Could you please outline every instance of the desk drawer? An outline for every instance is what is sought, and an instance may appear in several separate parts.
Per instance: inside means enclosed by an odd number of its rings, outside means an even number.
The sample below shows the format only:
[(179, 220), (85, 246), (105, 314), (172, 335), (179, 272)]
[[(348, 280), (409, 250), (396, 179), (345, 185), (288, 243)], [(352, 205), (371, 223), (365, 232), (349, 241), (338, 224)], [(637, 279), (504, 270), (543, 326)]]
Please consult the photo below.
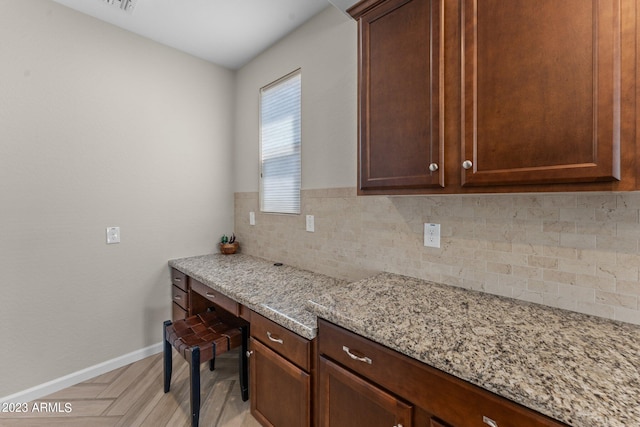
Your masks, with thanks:
[(187, 310), (183, 309), (182, 307), (175, 303), (172, 303), (172, 320), (175, 321), (184, 319), (188, 317), (188, 315)]
[(229, 312), (235, 316), (239, 316), (240, 312), (240, 306), (237, 302), (221, 293), (211, 288), (192, 278), (190, 278), (190, 282), (191, 290), (199, 294), (211, 302)]
[(274, 322), (254, 312), (251, 312), (250, 328), (251, 336), (258, 340), (305, 371), (310, 372), (311, 366), (311, 360), (310, 341), (294, 333)]
[(189, 308), (188, 299), (188, 293), (174, 285), (175, 286), (171, 286), (172, 290), (172, 300), (175, 304), (179, 305), (182, 309), (186, 310)]
[(183, 273), (177, 270), (172, 268), (171, 271), (171, 279), (174, 286), (176, 286), (186, 292), (188, 290), (187, 287), (187, 276)]

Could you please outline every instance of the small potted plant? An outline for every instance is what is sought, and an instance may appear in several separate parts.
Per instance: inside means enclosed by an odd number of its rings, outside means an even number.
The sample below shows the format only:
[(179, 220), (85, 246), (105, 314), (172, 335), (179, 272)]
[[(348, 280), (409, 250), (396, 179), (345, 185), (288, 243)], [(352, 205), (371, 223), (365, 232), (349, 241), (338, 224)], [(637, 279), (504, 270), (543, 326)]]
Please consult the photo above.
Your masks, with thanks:
[(236, 240), (235, 234), (232, 233), (231, 237), (226, 236), (228, 235), (223, 235), (219, 244), (221, 252), (226, 255), (236, 253), (239, 247), (239, 243)]

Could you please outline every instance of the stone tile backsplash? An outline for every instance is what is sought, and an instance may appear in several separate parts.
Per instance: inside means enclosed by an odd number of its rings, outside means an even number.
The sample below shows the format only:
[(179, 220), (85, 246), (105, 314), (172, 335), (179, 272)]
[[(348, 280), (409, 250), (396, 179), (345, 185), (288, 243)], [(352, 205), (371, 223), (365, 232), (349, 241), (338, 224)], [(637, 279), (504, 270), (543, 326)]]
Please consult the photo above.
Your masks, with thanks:
[[(383, 196), (356, 196), (356, 188), (302, 190), (302, 215), (282, 215), (259, 213), (257, 192), (235, 194), (235, 230), (243, 253), (280, 261), (302, 268), (348, 280), (358, 280), (379, 271), (386, 271), (632, 323), (640, 324), (640, 249), (640, 192), (622, 193), (592, 193), (414, 196), (391, 197)], [(441, 223), (441, 249), (423, 247), (423, 223)], [(315, 233), (305, 232), (305, 217), (308, 213), (315, 216)], [(249, 211), (256, 212), (256, 226), (249, 226)]]

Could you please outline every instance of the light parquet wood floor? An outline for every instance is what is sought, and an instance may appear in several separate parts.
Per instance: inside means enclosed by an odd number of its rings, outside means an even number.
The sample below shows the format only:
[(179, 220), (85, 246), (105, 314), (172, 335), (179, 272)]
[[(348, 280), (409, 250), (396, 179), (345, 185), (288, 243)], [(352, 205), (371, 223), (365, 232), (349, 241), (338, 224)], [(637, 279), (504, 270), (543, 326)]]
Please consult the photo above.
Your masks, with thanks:
[[(29, 403), (27, 413), (0, 413), (0, 427), (40, 427), (44, 426), (91, 427), (190, 427), (189, 404), (189, 375), (187, 362), (173, 350), (173, 372), (170, 392), (165, 394), (163, 388), (163, 365), (162, 354), (158, 354), (115, 370)], [(208, 362), (201, 365), (201, 404), (200, 425), (204, 427), (257, 427), (261, 425), (249, 414), (249, 401), (242, 402), (238, 379), (238, 349), (217, 357), (215, 370), (211, 373)], [(43, 412), (33, 411), (34, 405), (45, 408)], [(70, 404), (71, 412), (65, 412), (65, 404)]]

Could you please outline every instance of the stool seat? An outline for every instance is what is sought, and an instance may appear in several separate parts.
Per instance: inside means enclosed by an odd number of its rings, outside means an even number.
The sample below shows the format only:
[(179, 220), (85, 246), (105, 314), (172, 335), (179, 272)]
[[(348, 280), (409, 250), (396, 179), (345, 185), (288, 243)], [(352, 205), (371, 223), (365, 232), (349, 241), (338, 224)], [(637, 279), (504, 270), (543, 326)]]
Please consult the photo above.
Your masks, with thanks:
[(214, 311), (196, 315), (183, 320), (177, 321), (167, 327), (167, 341), (188, 361), (191, 357), (190, 353), (193, 347), (198, 346), (200, 351), (200, 361), (201, 363), (211, 360), (217, 356), (241, 345), (242, 341), (241, 322), (225, 319), (224, 323)]
[(210, 311), (173, 322), (164, 321), (164, 392), (169, 393), (172, 369), (172, 347), (190, 363), (190, 385), (192, 426), (197, 427), (199, 422), (200, 402), (200, 363), (210, 361), (210, 370), (214, 370), (215, 357), (237, 347), (242, 347), (240, 354), (240, 381), (242, 400), (246, 401), (248, 397), (248, 363), (247, 359), (248, 339), (248, 324), (238, 318), (218, 315), (215, 311)]

